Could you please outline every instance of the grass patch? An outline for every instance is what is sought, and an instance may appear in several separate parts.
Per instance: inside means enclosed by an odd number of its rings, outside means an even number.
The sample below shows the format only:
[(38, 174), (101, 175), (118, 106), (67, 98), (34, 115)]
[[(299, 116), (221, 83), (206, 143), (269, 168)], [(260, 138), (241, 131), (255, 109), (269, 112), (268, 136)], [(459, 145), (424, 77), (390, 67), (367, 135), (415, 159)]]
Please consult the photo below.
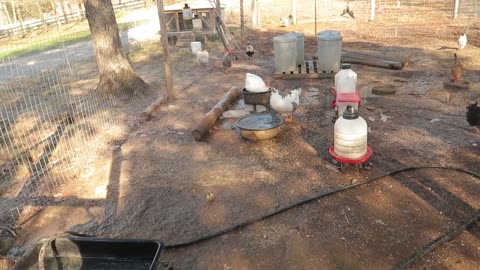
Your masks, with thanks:
[[(91, 35), (87, 21), (83, 21), (83, 22), (64, 25), (63, 24), (61, 29), (54, 27), (52, 27), (46, 30), (39, 30), (33, 31), (22, 36), (13, 37), (4, 39), (0, 48), (0, 59), (22, 56), (49, 50), (59, 48), (63, 45), (67, 45), (91, 39)], [(134, 26), (133, 22), (119, 23), (118, 25), (120, 31), (126, 30)]]

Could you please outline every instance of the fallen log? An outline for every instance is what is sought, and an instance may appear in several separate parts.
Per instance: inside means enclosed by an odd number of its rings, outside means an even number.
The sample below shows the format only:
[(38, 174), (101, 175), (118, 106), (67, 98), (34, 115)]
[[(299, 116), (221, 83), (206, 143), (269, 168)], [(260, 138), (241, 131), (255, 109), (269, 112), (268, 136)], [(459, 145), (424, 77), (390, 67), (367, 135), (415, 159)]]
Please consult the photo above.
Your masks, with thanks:
[(408, 64), (408, 60), (400, 61), (402, 60), (388, 58), (381, 56), (377, 56), (370, 54), (366, 53), (362, 53), (347, 51), (342, 51), (342, 62), (345, 62), (354, 64), (358, 64), (395, 70), (400, 70), (404, 68)]
[(238, 96), (241, 92), (239, 88), (233, 86), (223, 97), (204, 117), (197, 125), (192, 131), (191, 133), (193, 137), (198, 142), (203, 136), (210, 128), (228, 107)]
[(146, 118), (150, 117), (151, 113), (157, 109), (159, 105), (166, 103), (168, 100), (168, 96), (166, 95), (162, 95), (159, 97), (142, 112), (142, 117), (146, 117)]

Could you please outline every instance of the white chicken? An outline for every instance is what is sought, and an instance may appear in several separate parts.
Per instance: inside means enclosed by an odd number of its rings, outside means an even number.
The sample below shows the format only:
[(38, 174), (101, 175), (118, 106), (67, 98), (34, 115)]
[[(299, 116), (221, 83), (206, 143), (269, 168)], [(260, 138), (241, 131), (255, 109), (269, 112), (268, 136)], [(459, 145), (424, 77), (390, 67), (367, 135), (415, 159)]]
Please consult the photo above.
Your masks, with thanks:
[(290, 15), (286, 18), (283, 18), (281, 19), (283, 28), (284, 27), (288, 27), (292, 22), (293, 24), (293, 17), (294, 16)]
[(196, 56), (196, 58), (195, 63), (200, 64), (207, 65), (209, 61), (209, 55), (208, 51), (204, 50), (205, 51), (197, 51)]
[(303, 89), (299, 88), (292, 91), (288, 94), (284, 96), (280, 94), (278, 90), (272, 88), (272, 94), (270, 98), (270, 107), (286, 117), (285, 122), (293, 122), (293, 114), (299, 106), (300, 99), (299, 98), (302, 90)]
[(467, 45), (467, 38), (466, 33), (462, 33), (459, 38), (458, 41), (458, 49), (460, 50), (464, 49)]
[(269, 88), (265, 83), (262, 78), (254, 74), (248, 73), (246, 73), (245, 78), (245, 88), (248, 92), (261, 93), (266, 92), (270, 89)]

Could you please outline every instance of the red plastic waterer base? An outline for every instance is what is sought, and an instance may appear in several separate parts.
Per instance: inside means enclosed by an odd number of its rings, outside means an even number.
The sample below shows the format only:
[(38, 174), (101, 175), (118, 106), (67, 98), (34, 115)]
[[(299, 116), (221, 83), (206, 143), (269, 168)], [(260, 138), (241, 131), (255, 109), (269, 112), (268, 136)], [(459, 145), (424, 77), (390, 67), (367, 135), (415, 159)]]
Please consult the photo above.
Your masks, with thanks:
[(337, 161), (344, 164), (349, 164), (354, 165), (364, 163), (370, 158), (373, 153), (372, 149), (369, 147), (367, 147), (367, 152), (363, 157), (356, 159), (350, 159), (338, 156), (335, 152), (334, 150), (334, 146), (332, 146), (329, 148), (329, 152), (332, 157)]

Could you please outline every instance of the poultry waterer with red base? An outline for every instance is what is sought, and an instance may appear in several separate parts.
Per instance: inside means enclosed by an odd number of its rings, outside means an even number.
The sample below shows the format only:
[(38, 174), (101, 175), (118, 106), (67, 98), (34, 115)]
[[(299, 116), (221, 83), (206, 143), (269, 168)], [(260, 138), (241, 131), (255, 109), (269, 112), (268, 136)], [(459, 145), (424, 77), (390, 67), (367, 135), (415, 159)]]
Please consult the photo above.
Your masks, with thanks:
[(367, 144), (368, 127), (366, 121), (361, 117), (359, 115), (358, 111), (353, 106), (348, 105), (341, 118), (338, 118), (334, 126), (334, 146), (329, 148), (329, 152), (333, 159), (339, 162), (342, 167), (343, 164), (362, 165), (368, 160), (372, 154), (372, 149)]

